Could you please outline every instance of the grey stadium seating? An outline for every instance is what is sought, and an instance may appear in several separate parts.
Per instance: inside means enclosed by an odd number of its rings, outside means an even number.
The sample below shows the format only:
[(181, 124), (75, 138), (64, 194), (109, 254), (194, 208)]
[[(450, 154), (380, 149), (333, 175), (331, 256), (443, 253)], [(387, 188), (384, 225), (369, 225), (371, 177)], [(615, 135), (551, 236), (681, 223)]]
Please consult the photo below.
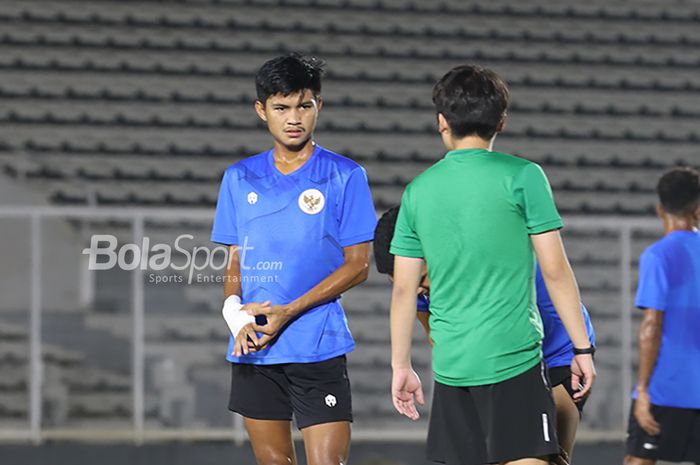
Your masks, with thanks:
[[(661, 171), (677, 164), (699, 165), (700, 117), (700, 10), (685, 2), (609, 2), (594, 0), (584, 4), (510, 1), (312, 0), (87, 1), (5, 0), (0, 7), (0, 178), (3, 184), (33, 192), (33, 204), (213, 209), (222, 170), (243, 157), (268, 148), (269, 138), (252, 110), (254, 72), (266, 58), (296, 50), (317, 54), (329, 62), (318, 134), (319, 142), (362, 163), (368, 172), (378, 213), (399, 202), (404, 186), (444, 154), (436, 131), (430, 96), (433, 82), (455, 63), (477, 62), (497, 69), (511, 84), (512, 100), (507, 131), (497, 139), (496, 148), (540, 162), (550, 178), (560, 210), (567, 215), (637, 216), (654, 214), (654, 182)], [(218, 315), (220, 285), (146, 286), (146, 416), (149, 426), (228, 426), (225, 408), (227, 373), (222, 357), (227, 334)], [(47, 426), (91, 427), (128, 425), (131, 412), (129, 367), (111, 363), (110, 356), (95, 354), (100, 337), (112, 344), (111, 357), (127, 360), (131, 329), (128, 296), (129, 278), (118, 274), (99, 274), (96, 298), (88, 305), (47, 305), (49, 328), (61, 328), (61, 316), (72, 320), (87, 343), (82, 350), (65, 338), (48, 338), (46, 360), (53, 390), (45, 392)], [(388, 398), (388, 282), (373, 271), (368, 283), (342, 298), (359, 348), (349, 357), (358, 426), (406, 426), (393, 413)], [(567, 230), (564, 237), (586, 302), (597, 324), (601, 348), (601, 392), (619, 390), (620, 321), (619, 237), (616, 232), (594, 227), (591, 231)], [(26, 419), (28, 335), (24, 307), (14, 306), (0, 312), (3, 331), (0, 352), (0, 428)], [(70, 220), (65, 233), (77, 251), (86, 246), (78, 237), (86, 231), (109, 231), (128, 241), (131, 231), (129, 222), (97, 220), (84, 222)], [(601, 396), (591, 398), (588, 427), (618, 428), (622, 406)], [(164, 240), (183, 231), (197, 231), (196, 243), (206, 245), (208, 224), (151, 221), (146, 228)], [(416, 366), (429, 378), (429, 351), (416, 347)], [(654, 236), (647, 234), (633, 237), (633, 261)], [(416, 346), (424, 342), (417, 329)]]

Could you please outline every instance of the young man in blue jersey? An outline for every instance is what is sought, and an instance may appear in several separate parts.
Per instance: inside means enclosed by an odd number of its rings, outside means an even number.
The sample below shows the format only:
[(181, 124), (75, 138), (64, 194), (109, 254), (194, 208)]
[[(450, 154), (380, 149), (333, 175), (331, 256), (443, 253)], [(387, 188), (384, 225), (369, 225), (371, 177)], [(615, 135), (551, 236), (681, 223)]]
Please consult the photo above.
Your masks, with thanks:
[(367, 279), (370, 243), (377, 221), (365, 171), (353, 161), (316, 145), (312, 136), (322, 104), (320, 96), (323, 62), (292, 53), (267, 61), (256, 74), (256, 113), (266, 123), (273, 140), (273, 148), (238, 162), (225, 171), (221, 185), (211, 240), (231, 246), (231, 259), (225, 275), (223, 314), (231, 332), (227, 356), (232, 368), (229, 410), (242, 414), (258, 465), (297, 464), (291, 432), (292, 417), (302, 432), (308, 464), (316, 465), (347, 464), (350, 443), (351, 399), (345, 355), (355, 348), (339, 298), (342, 293)]
[(645, 250), (640, 259), (636, 306), (645, 312), (640, 328), (638, 384), (633, 395), (634, 400), (630, 412), (625, 465), (654, 465), (657, 460), (700, 463), (700, 234), (697, 229), (700, 218), (700, 174), (692, 168), (676, 168), (663, 175), (656, 186), (660, 202), (656, 210), (663, 223), (664, 237)]
[[(566, 463), (570, 461), (582, 410), (587, 398), (574, 399), (575, 393), (571, 386), (571, 375), (570, 366), (573, 356), (573, 345), (556, 311), (545, 285), (540, 268), (537, 265), (536, 274), (537, 306), (543, 323), (544, 335), (542, 346), (543, 356), (549, 372), (557, 414), (557, 436), (561, 449), (560, 463)], [(379, 272), (393, 279), (394, 257), (389, 251), (400, 207), (393, 207), (383, 214), (376, 227), (373, 245), (375, 264)], [(429, 299), (430, 283), (425, 269), (421, 277), (417, 300), (417, 316), (430, 342), (429, 314)], [(591, 345), (595, 345), (595, 333), (587, 310), (582, 303), (581, 308)]]

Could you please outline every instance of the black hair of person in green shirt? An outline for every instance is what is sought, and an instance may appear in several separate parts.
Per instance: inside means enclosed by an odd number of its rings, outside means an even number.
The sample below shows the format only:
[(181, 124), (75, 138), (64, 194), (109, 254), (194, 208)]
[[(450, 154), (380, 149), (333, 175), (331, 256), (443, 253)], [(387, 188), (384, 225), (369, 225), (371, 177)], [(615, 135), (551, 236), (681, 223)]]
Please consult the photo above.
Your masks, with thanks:
[[(416, 305), (416, 290), (426, 263), (431, 284), (431, 336), (434, 343), (433, 369), (436, 382), (449, 386), (464, 387), (491, 385), (515, 378), (541, 363), (542, 324), (535, 303), (535, 255), (539, 262), (549, 293), (576, 349), (588, 349), (590, 345), (581, 313), (578, 288), (558, 231), (562, 226), (546, 176), (538, 165), (517, 157), (491, 150), (496, 135), (504, 129), (509, 95), (505, 82), (494, 72), (478, 66), (466, 65), (452, 69), (434, 86), (433, 95), (440, 135), (448, 151), (445, 157), (413, 180), (404, 192), (391, 250), (396, 257), (391, 312), (392, 366), (392, 399), (397, 410), (413, 420), (419, 417), (414, 401), (424, 403), (420, 381), (410, 365), (411, 334)], [(579, 399), (587, 396), (596, 376), (591, 354), (575, 355), (572, 364), (572, 383)], [(533, 458), (533, 464), (546, 462)]]

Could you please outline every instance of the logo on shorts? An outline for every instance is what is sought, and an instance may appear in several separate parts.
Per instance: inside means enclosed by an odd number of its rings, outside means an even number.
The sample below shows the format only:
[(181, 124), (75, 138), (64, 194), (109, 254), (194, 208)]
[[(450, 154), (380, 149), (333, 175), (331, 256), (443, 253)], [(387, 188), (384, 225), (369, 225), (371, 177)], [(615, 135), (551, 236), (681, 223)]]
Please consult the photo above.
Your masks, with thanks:
[(337, 403), (337, 401), (336, 397), (331, 394), (328, 394), (325, 398), (325, 402), (328, 407), (335, 407)]
[(646, 450), (654, 450), (658, 449), (659, 446), (655, 444), (646, 442), (648, 443), (646, 443), (643, 444), (643, 448)]
[(303, 212), (311, 215), (319, 213), (324, 207), (325, 203), (325, 199), (322, 193), (316, 189), (308, 189), (301, 193), (298, 199), (298, 206)]
[(247, 197), (247, 200), (250, 205), (252, 205), (256, 204), (258, 200), (258, 196), (257, 193), (253, 192), (250, 192)]

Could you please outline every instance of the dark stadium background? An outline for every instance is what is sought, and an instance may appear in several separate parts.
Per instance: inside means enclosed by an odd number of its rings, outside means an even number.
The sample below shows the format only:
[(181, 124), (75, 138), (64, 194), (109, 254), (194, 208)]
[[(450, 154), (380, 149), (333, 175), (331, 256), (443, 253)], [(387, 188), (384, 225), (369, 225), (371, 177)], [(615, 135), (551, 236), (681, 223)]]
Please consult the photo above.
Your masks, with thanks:
[[(678, 164), (700, 165), (700, 5), (690, 1), (533, 1), (293, 0), (90, 1), (4, 0), (0, 2), (0, 339), (0, 464), (253, 464), (241, 422), (226, 411), (229, 373), (223, 357), (228, 333), (220, 316), (221, 284), (188, 281), (187, 271), (90, 271), (83, 251), (94, 234), (113, 234), (121, 244), (167, 243), (187, 233), (186, 249), (207, 246), (219, 180), (225, 167), (270, 145), (268, 134), (253, 112), (255, 71), (266, 59), (295, 50), (317, 55), (328, 62), (317, 141), (360, 162), (368, 172), (378, 214), (398, 203), (405, 184), (443, 155), (430, 98), (432, 84), (453, 65), (469, 62), (492, 67), (509, 81), (513, 98), (506, 130), (494, 147), (540, 163), (548, 175), (566, 223), (564, 240), (598, 335), (598, 382), (586, 408), (574, 464), (621, 464), (626, 414), (635, 373), (637, 312), (631, 307), (639, 253), (661, 233), (654, 217), (654, 182), (665, 169)], [(396, 415), (389, 400), (388, 281), (373, 271), (368, 282), (342, 298), (358, 347), (349, 360), (356, 418), (351, 464), (422, 464), (428, 408), (416, 424)], [(417, 330), (413, 358), (426, 386), (430, 387), (430, 354)]]

